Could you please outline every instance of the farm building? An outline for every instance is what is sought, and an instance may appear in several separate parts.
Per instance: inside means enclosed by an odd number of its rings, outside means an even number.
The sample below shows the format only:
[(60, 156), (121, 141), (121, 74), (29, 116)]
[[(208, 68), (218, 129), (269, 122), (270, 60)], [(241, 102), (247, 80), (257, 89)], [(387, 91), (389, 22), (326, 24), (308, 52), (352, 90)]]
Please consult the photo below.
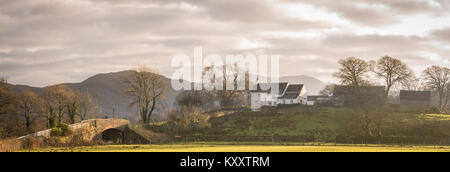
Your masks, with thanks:
[(430, 91), (415, 91), (401, 90), (400, 93), (400, 104), (404, 105), (423, 106), (430, 106), (431, 104), (432, 96), (432, 92)]
[(333, 98), (337, 98), (343, 100), (344, 107), (345, 106), (349, 106), (370, 105), (380, 104), (384, 103), (385, 87), (383, 86), (358, 86), (360, 87), (352, 86), (347, 86), (337, 85), (339, 86), (335, 86), (333, 93)]
[(266, 106), (277, 106), (281, 104), (306, 104), (307, 99), (306, 98), (307, 91), (305, 86), (302, 84), (277, 83), (276, 83), (258, 83), (256, 89), (251, 92), (251, 108), (255, 111), (260, 110), (261, 107)]

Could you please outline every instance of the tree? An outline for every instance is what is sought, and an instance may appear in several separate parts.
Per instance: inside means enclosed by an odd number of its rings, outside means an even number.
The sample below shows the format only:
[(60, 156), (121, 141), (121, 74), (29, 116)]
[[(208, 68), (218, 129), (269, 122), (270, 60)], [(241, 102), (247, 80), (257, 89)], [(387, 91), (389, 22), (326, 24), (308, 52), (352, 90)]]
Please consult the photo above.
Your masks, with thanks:
[(73, 90), (65, 85), (59, 85), (57, 86), (47, 87), (43, 89), (43, 94), (46, 112), (47, 114), (47, 127), (50, 128), (56, 127), (59, 124), (63, 123), (64, 118), (64, 114), (66, 114), (67, 108), (67, 94), (72, 94)]
[(176, 98), (175, 102), (179, 107), (180, 111), (184, 108), (197, 108), (200, 110), (211, 110), (211, 109), (214, 105), (214, 99), (211, 95), (211, 94), (204, 90), (185, 90), (180, 93)]
[(446, 84), (446, 97), (444, 103), (444, 109), (447, 113), (448, 112), (448, 108), (447, 106), (450, 99), (450, 82)]
[(414, 76), (412, 76), (412, 77), (403, 81), (401, 81), (401, 86), (402, 84), (403, 89), (409, 90), (416, 91), (424, 90), (425, 88), (424, 84), (423, 83), (420, 79), (421, 78), (418, 78)]
[(51, 128), (56, 127), (56, 108), (55, 106), (56, 102), (54, 98), (55, 97), (55, 93), (53, 89), (54, 88), (48, 87), (46, 88), (44, 88), (42, 92), (43, 92), (44, 101), (45, 107), (45, 111), (47, 119), (47, 128)]
[(404, 63), (400, 60), (389, 56), (385, 56), (383, 57), (377, 61), (376, 66), (374, 73), (380, 78), (384, 80), (386, 87), (385, 93), (385, 97), (388, 97), (390, 91), (392, 87), (396, 85), (406, 81), (412, 78), (413, 74), (412, 70), (408, 67), (408, 65)]
[(79, 91), (67, 90), (64, 95), (65, 97), (65, 103), (67, 114), (69, 118), (69, 122), (72, 124), (76, 123), (78, 114), (79, 114), (79, 110), (81, 105), (82, 99), (81, 101), (81, 96)]
[(329, 84), (325, 86), (323, 90), (321, 90), (319, 94), (324, 95), (330, 96), (333, 95), (334, 91), (334, 90), (336, 86), (335, 84)]
[(16, 95), (13, 94), (10, 87), (7, 82), (6, 79), (0, 78), (0, 137), (9, 137), (14, 136), (17, 131), (18, 125), (16, 125), (17, 123), (17, 117), (16, 112), (17, 99)]
[(89, 93), (87, 90), (86, 92), (82, 93), (81, 96), (81, 103), (79, 107), (79, 115), (81, 120), (86, 120), (90, 118), (96, 117), (98, 115), (99, 111), (98, 103), (95, 101)]
[(422, 74), (427, 86), (432, 89), (436, 91), (437, 91), (439, 99), (439, 106), (438, 108), (442, 111), (447, 105), (448, 100), (450, 95), (448, 89), (448, 85), (450, 82), (450, 69), (446, 67), (435, 66), (431, 66), (424, 70)]
[(6, 80), (2, 78), (0, 78), (0, 115), (4, 115), (9, 114), (10, 111), (15, 102), (15, 98), (16, 98), (12, 92), (11, 91), (9, 86), (8, 85)]
[[(203, 77), (209, 78), (211, 83), (221, 82), (223, 87), (219, 89), (217, 88), (208, 93), (213, 93), (210, 96), (215, 98), (219, 103), (222, 108), (231, 107), (237, 105), (243, 105), (247, 98), (245, 96), (246, 94), (249, 95), (249, 72), (239, 67), (237, 63), (231, 65), (215, 66), (211, 66), (205, 67), (203, 73)], [(244, 89), (238, 90), (239, 84), (245, 84)], [(227, 84), (230, 84), (232, 87), (232, 89), (227, 89)], [(239, 75), (243, 73), (244, 74), (243, 78)]]
[(150, 118), (156, 107), (164, 97), (169, 83), (163, 81), (164, 77), (144, 66), (138, 68), (125, 78), (125, 83), (127, 86), (124, 92), (133, 100), (130, 106), (137, 106), (143, 123), (146, 124), (150, 122)]
[(370, 67), (369, 63), (361, 59), (354, 57), (350, 57), (341, 60), (340, 59), (338, 63), (342, 66), (341, 67), (338, 72), (334, 73), (333, 76), (339, 79), (341, 83), (341, 84), (346, 85), (354, 86), (358, 87), (364, 85), (366, 85), (370, 82), (366, 79), (369, 71), (370, 71)]
[(29, 133), (33, 132), (32, 131), (32, 127), (35, 123), (38, 118), (40, 118), (43, 111), (42, 106), (42, 99), (35, 93), (29, 90), (23, 90), (18, 97), (18, 107), (20, 116), (24, 119), (25, 123), (26, 131)]

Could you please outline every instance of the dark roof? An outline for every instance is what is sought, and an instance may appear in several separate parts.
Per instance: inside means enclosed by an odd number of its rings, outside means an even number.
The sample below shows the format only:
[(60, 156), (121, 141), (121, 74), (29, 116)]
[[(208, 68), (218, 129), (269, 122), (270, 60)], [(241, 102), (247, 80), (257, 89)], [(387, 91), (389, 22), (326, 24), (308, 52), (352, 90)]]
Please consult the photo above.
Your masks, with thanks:
[(333, 97), (340, 97), (353, 96), (358, 90), (361, 93), (369, 95), (373, 95), (377, 94), (384, 95), (385, 89), (385, 87), (383, 86), (360, 86), (358, 87), (354, 86), (350, 86), (336, 85), (333, 92)]
[(307, 101), (317, 101), (317, 99), (322, 98), (329, 98), (329, 96), (325, 95), (319, 95), (317, 96), (307, 96)]
[(278, 99), (296, 99), (299, 95), (299, 93), (286, 93), (281, 97)]
[(286, 93), (300, 93), (303, 88), (304, 85), (302, 84), (289, 84), (289, 85), (286, 90)]
[[(262, 93), (270, 93), (271, 91), (272, 86), (276, 87), (277, 85), (276, 85), (277, 83), (258, 83), (257, 86), (256, 90), (251, 91), (253, 92)], [(278, 87), (279, 89), (278, 95), (282, 95), (288, 84), (289, 83), (278, 83)], [(263, 90), (261, 87), (261, 86), (266, 87), (271, 87), (267, 90)]]
[(431, 91), (415, 91), (401, 90), (400, 93), (400, 100), (413, 100), (426, 101), (430, 101), (431, 99)]

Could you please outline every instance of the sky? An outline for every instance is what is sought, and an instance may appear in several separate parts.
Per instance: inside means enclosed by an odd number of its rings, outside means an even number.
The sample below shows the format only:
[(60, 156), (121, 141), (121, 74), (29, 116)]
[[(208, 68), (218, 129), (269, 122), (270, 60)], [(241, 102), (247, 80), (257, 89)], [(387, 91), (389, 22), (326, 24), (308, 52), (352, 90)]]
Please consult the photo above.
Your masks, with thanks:
[(141, 65), (146, 65), (169, 77), (177, 69), (171, 67), (171, 58), (178, 54), (185, 54), (192, 57), (196, 46), (203, 47), (204, 54), (232, 54), (259, 53), (280, 55), (280, 73), (285, 76), (298, 75), (308, 75), (326, 82), (336, 82), (332, 75), (339, 67), (337, 63), (339, 59), (353, 56), (368, 60), (374, 60), (385, 55), (396, 57), (408, 64), (418, 76), (427, 67), (433, 65), (450, 67), (450, 1), (446, 0), (282, 0), (0, 0), (0, 76), (7, 78), (12, 84), (23, 84), (40, 87), (64, 82), (80, 82), (96, 74), (128, 70)]

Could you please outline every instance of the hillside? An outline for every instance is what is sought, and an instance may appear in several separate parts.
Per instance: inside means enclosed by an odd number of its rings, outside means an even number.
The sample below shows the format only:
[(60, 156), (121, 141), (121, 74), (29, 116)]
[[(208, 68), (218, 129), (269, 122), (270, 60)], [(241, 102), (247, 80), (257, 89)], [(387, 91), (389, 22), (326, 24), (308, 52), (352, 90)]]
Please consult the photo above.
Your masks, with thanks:
[[(162, 132), (168, 134), (179, 134), (183, 139), (193, 141), (199, 140), (202, 141), (269, 141), (275, 137), (279, 140), (288, 140), (296, 142), (300, 142), (308, 140), (313, 137), (315, 141), (329, 142), (333, 142), (340, 136), (352, 137), (367, 136), (366, 130), (363, 129), (362, 116), (361, 111), (343, 107), (319, 107), (297, 106), (287, 106), (261, 112), (237, 111), (221, 111), (208, 113), (211, 117), (209, 121), (211, 127), (194, 130), (188, 129), (175, 131), (171, 131), (174, 127), (167, 123), (155, 123), (151, 129), (156, 132)], [(392, 137), (399, 139), (408, 138), (413, 140), (402, 140), (412, 143), (434, 143), (440, 139), (446, 138), (450, 130), (449, 123), (450, 115), (423, 114), (420, 110), (415, 110), (403, 107), (399, 109), (395, 108), (387, 110), (385, 118), (380, 126), (382, 134), (389, 142)], [(370, 125), (375, 130), (378, 124), (373, 123)]]
[[(74, 89), (82, 91), (88, 91), (98, 102), (103, 115), (108, 117), (125, 118), (132, 120), (138, 120), (137, 112), (135, 108), (129, 108), (129, 99), (122, 91), (125, 87), (123, 82), (125, 76), (129, 75), (131, 71), (120, 71), (122, 72), (117, 72), (98, 74), (87, 79), (80, 83), (63, 83), (66, 85)], [(319, 80), (308, 76), (290, 76), (280, 78), (280, 81), (295, 83), (302, 83), (306, 85), (310, 95), (316, 95), (326, 85)], [(166, 96), (164, 107), (166, 109), (173, 108), (176, 96), (181, 92), (176, 91), (169, 87)], [(14, 91), (19, 92), (27, 89), (39, 93), (41, 88), (32, 87), (23, 85), (11, 85)], [(154, 115), (162, 117), (167, 110), (162, 110), (159, 114)], [(165, 77), (163, 81), (170, 85), (170, 79)], [(113, 113), (113, 108), (114, 110), (114, 116)]]
[[(138, 119), (137, 112), (135, 108), (129, 108), (129, 98), (121, 91), (125, 88), (124, 81), (124, 77), (128, 75), (132, 71), (123, 71), (119, 72), (100, 74), (91, 77), (80, 83), (65, 83), (60, 85), (66, 85), (74, 89), (82, 91), (87, 91), (91, 94), (94, 99), (98, 101), (101, 110), (103, 114), (109, 117), (113, 117), (113, 109), (115, 110), (114, 117), (125, 118), (132, 120)], [(165, 108), (172, 108), (175, 98), (180, 92), (174, 91), (170, 86), (166, 95), (165, 104)], [(39, 92), (41, 88), (32, 87), (20, 85), (11, 85), (14, 91), (19, 92), (26, 89), (34, 91)], [(170, 84), (170, 79), (164, 77), (164, 82)], [(155, 114), (161, 116), (163, 114)]]

